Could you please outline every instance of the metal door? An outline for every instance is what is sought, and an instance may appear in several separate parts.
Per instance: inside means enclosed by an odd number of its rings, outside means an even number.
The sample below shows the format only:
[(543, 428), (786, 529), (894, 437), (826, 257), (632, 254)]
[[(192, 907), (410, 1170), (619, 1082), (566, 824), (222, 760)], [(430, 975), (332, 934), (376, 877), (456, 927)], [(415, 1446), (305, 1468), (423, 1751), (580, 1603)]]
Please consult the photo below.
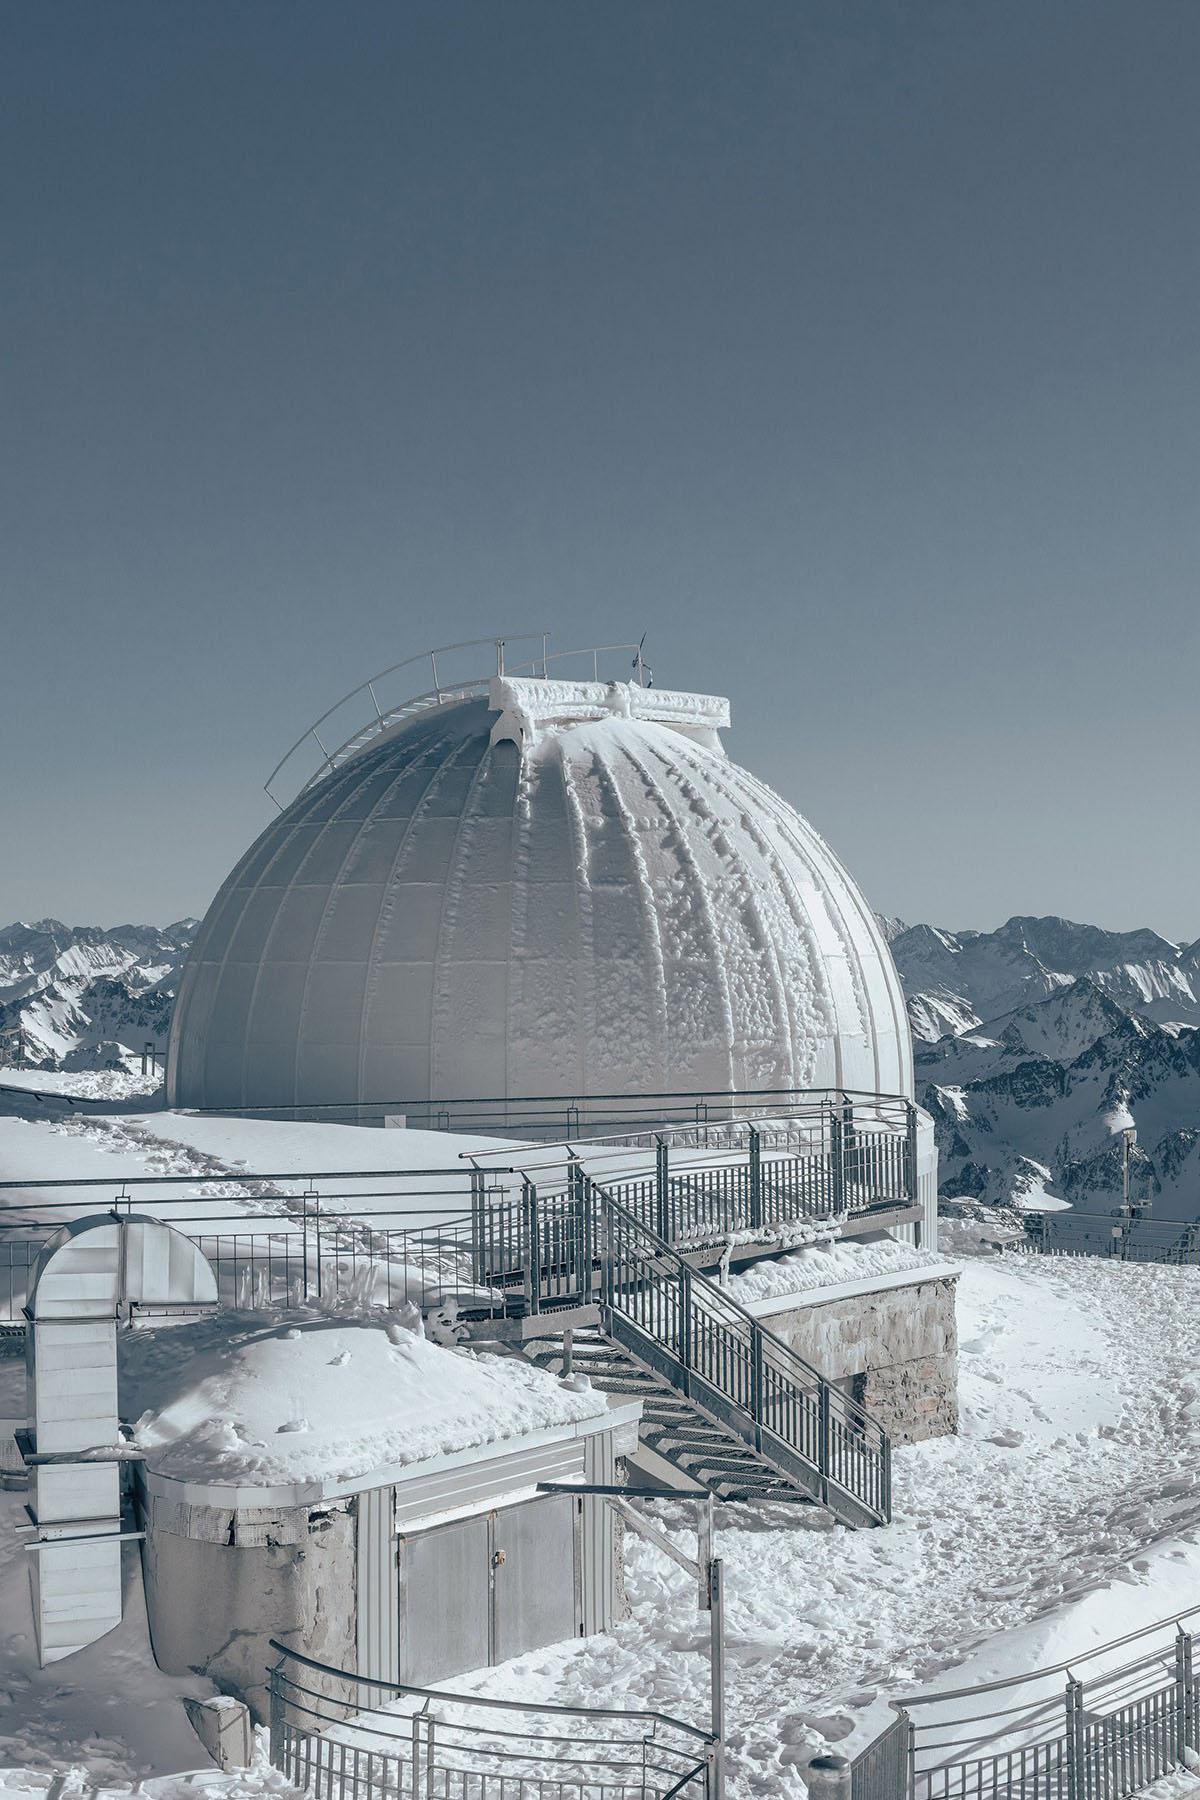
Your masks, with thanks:
[(582, 1630), (577, 1521), (580, 1504), (574, 1496), (564, 1494), (530, 1501), (491, 1514), (492, 1662), (500, 1662), (528, 1650), (577, 1636)]
[(490, 1547), (490, 1516), (478, 1515), (400, 1538), (398, 1559), (399, 1599), (399, 1682), (422, 1686), (462, 1672), (488, 1665), (491, 1658), (488, 1582)]

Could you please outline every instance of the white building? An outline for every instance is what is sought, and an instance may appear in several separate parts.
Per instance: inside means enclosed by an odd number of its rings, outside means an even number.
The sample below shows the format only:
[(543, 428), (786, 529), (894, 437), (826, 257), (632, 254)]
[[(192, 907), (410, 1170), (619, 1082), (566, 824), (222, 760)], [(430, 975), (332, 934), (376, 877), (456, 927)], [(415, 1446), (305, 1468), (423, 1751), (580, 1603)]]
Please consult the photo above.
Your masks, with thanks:
[(232, 1108), (523, 1097), (839, 1088), (912, 1097), (912, 1053), (901, 985), (871, 908), (823, 840), (783, 799), (727, 757), (719, 737), (730, 721), (726, 699), (623, 684), (503, 677), (435, 692), (358, 735), (259, 837), (223, 884), (197, 936), (173, 1019), (167, 1080), (170, 1105)]

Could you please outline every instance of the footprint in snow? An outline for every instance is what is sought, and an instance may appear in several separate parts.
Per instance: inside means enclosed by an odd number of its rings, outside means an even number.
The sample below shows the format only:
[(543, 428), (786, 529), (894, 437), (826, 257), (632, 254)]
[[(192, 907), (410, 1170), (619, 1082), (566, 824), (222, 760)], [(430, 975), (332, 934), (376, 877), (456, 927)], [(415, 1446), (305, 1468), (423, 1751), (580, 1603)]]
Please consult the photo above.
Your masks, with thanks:
[(344, 1349), (330, 1359), (330, 1366), (339, 1367), (344, 1366), (350, 1362), (351, 1358), (351, 1353), (348, 1349)]
[(277, 1429), (277, 1434), (287, 1433), (306, 1432), (311, 1429), (308, 1420), (302, 1417), (282, 1423)]
[(1018, 1430), (1010, 1428), (990, 1434), (987, 1441), (1001, 1447), (1011, 1448), (1019, 1446), (1024, 1440), (1025, 1434)]

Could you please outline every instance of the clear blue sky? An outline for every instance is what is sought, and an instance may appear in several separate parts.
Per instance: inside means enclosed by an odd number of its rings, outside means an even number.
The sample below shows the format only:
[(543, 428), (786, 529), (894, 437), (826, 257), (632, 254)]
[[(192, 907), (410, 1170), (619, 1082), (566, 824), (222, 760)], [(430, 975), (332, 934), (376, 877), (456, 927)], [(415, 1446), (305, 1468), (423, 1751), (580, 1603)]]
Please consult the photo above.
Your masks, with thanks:
[(1, 7), (0, 554), (4, 734), (0, 919), (47, 914), (106, 923), (198, 913), (271, 810), (259, 785), (283, 748), (326, 703), (373, 669), (432, 642), (549, 624), (561, 646), (646, 632), (657, 680), (731, 695), (731, 749), (817, 823), (881, 910), (984, 928), (1019, 910), (1200, 935), (1197, 673), (1200, 544), (1200, 10), (1193, 0), (922, 0), (918, 3), (508, 0), (20, 4)]

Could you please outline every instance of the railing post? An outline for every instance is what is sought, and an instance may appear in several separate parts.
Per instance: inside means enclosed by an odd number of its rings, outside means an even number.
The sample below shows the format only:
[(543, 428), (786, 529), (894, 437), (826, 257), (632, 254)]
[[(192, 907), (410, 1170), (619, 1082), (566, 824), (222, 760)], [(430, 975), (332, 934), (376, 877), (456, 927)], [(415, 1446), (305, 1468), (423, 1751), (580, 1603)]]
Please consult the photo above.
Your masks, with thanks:
[(308, 1203), (309, 1195), (307, 1189), (301, 1194), (302, 1212), (302, 1256), (303, 1278), (303, 1298), (307, 1301), (309, 1292), (309, 1279), (308, 1270), (309, 1266), (308, 1249)]
[(669, 1212), (669, 1150), (666, 1140), (660, 1136), (656, 1138), (655, 1169), (656, 1197), (656, 1228), (658, 1237), (667, 1244), (672, 1241)]
[(314, 1222), (316, 1249), (316, 1284), (318, 1301), (323, 1297), (323, 1278), (320, 1199), (319, 1193), (314, 1192)]
[(760, 1133), (754, 1125), (748, 1125), (749, 1145), (750, 1223), (752, 1228), (761, 1228), (763, 1221), (761, 1174), (761, 1142)]
[(911, 1205), (917, 1204), (919, 1199), (919, 1186), (917, 1160), (917, 1130), (916, 1107), (910, 1102), (906, 1102), (905, 1173), (906, 1197)]
[(685, 1395), (689, 1394), (691, 1385), (688, 1376), (692, 1366), (693, 1348), (692, 1289), (691, 1268), (682, 1262), (679, 1270), (680, 1308), (679, 1337), (680, 1359), (684, 1373), (683, 1388)]
[(1192, 1717), (1193, 1703), (1192, 1636), (1177, 1625), (1175, 1656), (1176, 1753), (1179, 1764), (1184, 1764), (1186, 1750), (1193, 1747)]
[(523, 1177), (522, 1215), (523, 1257), (525, 1276), (525, 1295), (527, 1310), (532, 1316), (540, 1313), (540, 1290), (541, 1280), (538, 1208), (536, 1187), (527, 1177)]
[(881, 1436), (880, 1451), (881, 1486), (881, 1512), (885, 1523), (891, 1523), (892, 1507), (892, 1470), (891, 1463), (892, 1447), (890, 1435), (884, 1432)]
[(821, 1481), (821, 1496), (824, 1503), (828, 1504), (830, 1475), (830, 1393), (828, 1381), (821, 1378), (818, 1389), (818, 1463)]
[(836, 1105), (830, 1108), (830, 1167), (832, 1212), (836, 1216), (847, 1212), (845, 1182), (845, 1133), (844, 1122)]
[(486, 1192), (484, 1172), (473, 1164), (470, 1173), (470, 1195), (472, 1279), (475, 1286), (486, 1286), (485, 1271), (485, 1220)]
[(764, 1370), (763, 1343), (761, 1327), (754, 1323), (751, 1332), (751, 1411), (755, 1429), (755, 1449), (761, 1453), (762, 1445)]
[(901, 1715), (906, 1722), (906, 1786), (908, 1800), (915, 1800), (916, 1786), (916, 1725), (910, 1715), (902, 1711)]
[(1087, 1800), (1085, 1776), (1085, 1748), (1082, 1697), (1082, 1684), (1068, 1674), (1065, 1695), (1065, 1742), (1068, 1784), (1068, 1800)]
[(283, 1750), (283, 1701), (280, 1689), (280, 1664), (276, 1664), (270, 1671), (269, 1684), (269, 1760), (276, 1769), (284, 1771)]

